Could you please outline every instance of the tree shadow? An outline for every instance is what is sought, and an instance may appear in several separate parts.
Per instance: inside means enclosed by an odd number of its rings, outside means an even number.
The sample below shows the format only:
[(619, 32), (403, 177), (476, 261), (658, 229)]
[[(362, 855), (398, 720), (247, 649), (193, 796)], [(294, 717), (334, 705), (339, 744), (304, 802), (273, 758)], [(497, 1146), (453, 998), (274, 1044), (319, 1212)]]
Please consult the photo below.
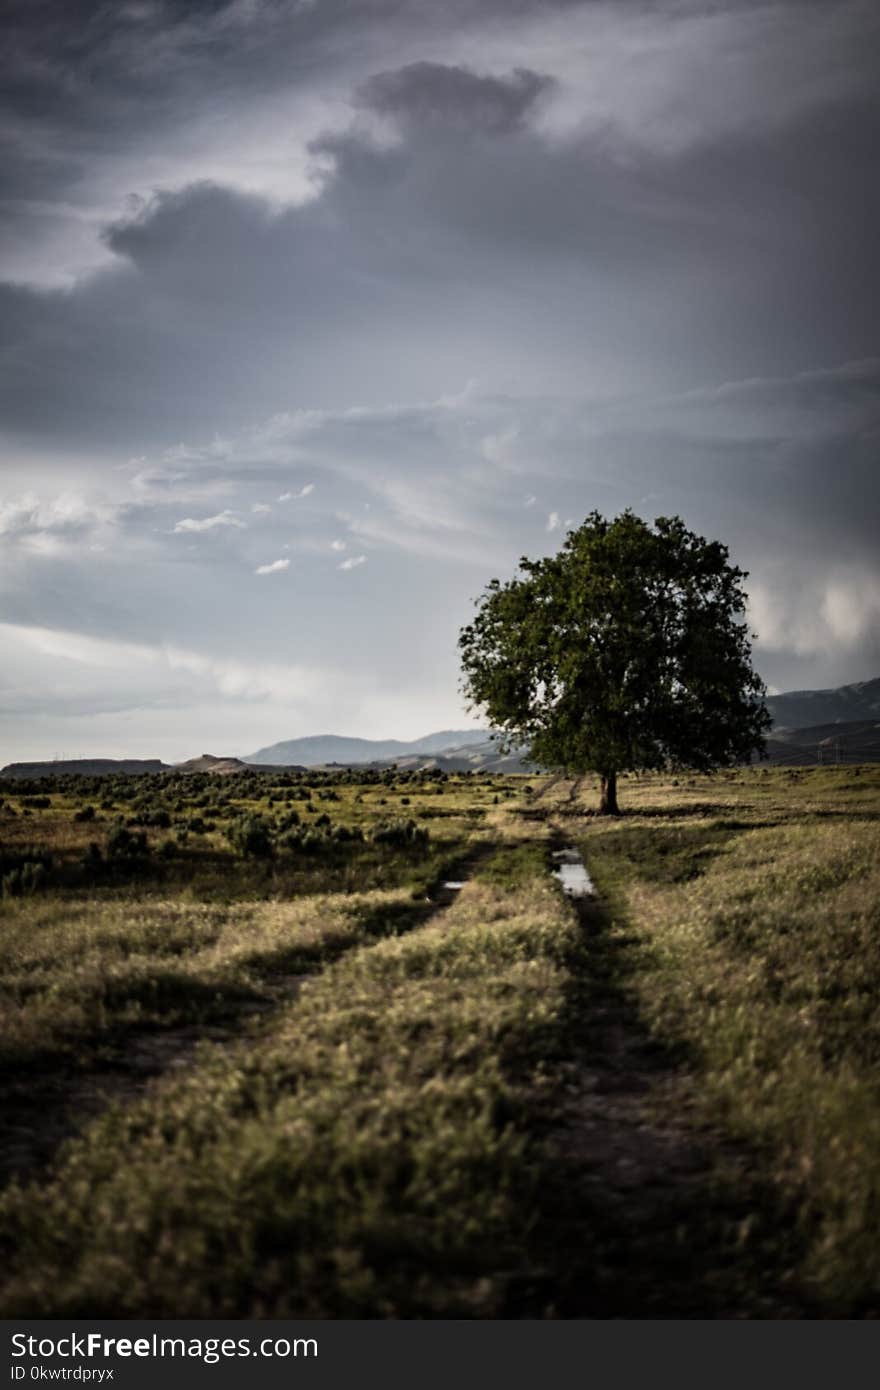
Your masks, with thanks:
[(676, 819), (692, 817), (709, 817), (729, 814), (732, 808), (730, 802), (683, 802), (665, 806), (624, 808), (620, 817), (622, 821), (639, 820)]

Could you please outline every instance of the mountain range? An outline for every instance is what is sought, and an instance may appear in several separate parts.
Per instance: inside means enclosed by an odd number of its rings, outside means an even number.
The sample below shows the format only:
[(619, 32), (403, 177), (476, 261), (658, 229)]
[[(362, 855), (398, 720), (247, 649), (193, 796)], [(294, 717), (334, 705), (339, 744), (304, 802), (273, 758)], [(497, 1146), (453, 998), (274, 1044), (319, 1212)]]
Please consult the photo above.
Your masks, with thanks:
[(491, 738), (488, 730), (448, 730), (430, 734), (412, 741), (402, 741), (393, 739), (372, 740), (328, 734), (312, 736), (280, 742), (261, 749), (242, 760), (254, 764), (321, 766), (334, 763), (361, 764), (387, 760), (398, 760), (414, 756), (429, 756), (452, 748), (459, 749), (469, 744), (482, 743)]
[(880, 762), (880, 719), (869, 720), (851, 720), (801, 728), (774, 730), (766, 743), (766, 754), (770, 762), (788, 765), (808, 765), (842, 763), (851, 764)]
[[(482, 770), (510, 772), (522, 769), (526, 765), (520, 754), (500, 754), (489, 730), (485, 730), (441, 731), (410, 742), (394, 740), (372, 740), (322, 735), (280, 742), (261, 749), (242, 760), (251, 764), (319, 766), (335, 763), (349, 765), (395, 762), (403, 769), (437, 765), (449, 771)], [(767, 697), (766, 704), (773, 718), (774, 732), (783, 729), (809, 729), (812, 742), (812, 731), (818, 726), (855, 721), (880, 721), (880, 678), (825, 690), (787, 692)]]
[(831, 689), (792, 691), (767, 697), (765, 702), (773, 717), (774, 728), (802, 729), (823, 725), (854, 721), (880, 721), (880, 677)]
[[(490, 730), (442, 730), (412, 741), (363, 739), (326, 734), (278, 742), (243, 758), (218, 758), (206, 754), (171, 767), (157, 760), (127, 760), (93, 759), (8, 764), (0, 773), (5, 778), (32, 778), (76, 773), (87, 775), (170, 771), (232, 773), (248, 767), (297, 769), (333, 765), (396, 765), (402, 769), (436, 767), (449, 772), (480, 771), (508, 773), (531, 770), (523, 751), (501, 754)], [(769, 696), (765, 701), (774, 721), (767, 749), (771, 762), (790, 763), (826, 761), (880, 762), (880, 678), (831, 689), (792, 691)]]

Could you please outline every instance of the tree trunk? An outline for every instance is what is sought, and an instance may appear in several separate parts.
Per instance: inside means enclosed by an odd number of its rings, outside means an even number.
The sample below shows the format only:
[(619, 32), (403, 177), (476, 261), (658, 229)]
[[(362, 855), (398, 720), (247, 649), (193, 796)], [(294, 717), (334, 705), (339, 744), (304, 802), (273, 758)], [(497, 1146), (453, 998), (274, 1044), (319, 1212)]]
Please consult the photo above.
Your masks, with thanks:
[(600, 788), (601, 792), (599, 814), (616, 816), (620, 814), (617, 798), (617, 775), (616, 770), (600, 774)]

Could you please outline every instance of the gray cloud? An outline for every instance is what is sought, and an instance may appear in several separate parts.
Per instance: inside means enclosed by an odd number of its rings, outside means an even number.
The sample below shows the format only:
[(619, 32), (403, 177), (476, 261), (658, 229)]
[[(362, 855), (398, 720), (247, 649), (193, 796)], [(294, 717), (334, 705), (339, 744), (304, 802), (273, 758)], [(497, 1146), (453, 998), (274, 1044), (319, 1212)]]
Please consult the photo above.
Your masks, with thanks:
[[(794, 369), (869, 355), (875, 334), (872, 295), (878, 193), (871, 172), (878, 113), (860, 107), (814, 113), (772, 144), (752, 132), (671, 158), (643, 153), (620, 165), (594, 136), (549, 144), (528, 127), (492, 128), (489, 140), (450, 141), (432, 123), (408, 126), (401, 144), (380, 148), (356, 128), (314, 146), (335, 164), (318, 199), (280, 212), (264, 199), (207, 183), (160, 194), (104, 233), (116, 264), (65, 291), (3, 287), (5, 418), (12, 428), (143, 446), (203, 430), (208, 419), (221, 431), (287, 403), (336, 405), (350, 399), (430, 394), (438, 385), (474, 375), (487, 385), (576, 391), (582, 379), (680, 382)], [(489, 90), (519, 93), (518, 83), (491, 79)], [(444, 79), (454, 88), (462, 72), (451, 68)], [(487, 79), (464, 75), (479, 92)]]
[(502, 133), (522, 128), (538, 97), (554, 85), (551, 78), (522, 67), (507, 77), (480, 75), (461, 67), (425, 62), (419, 62), (373, 75), (360, 87), (358, 94), (361, 104), (381, 114), (393, 116), (404, 128), (443, 130), (472, 136), (479, 131)]

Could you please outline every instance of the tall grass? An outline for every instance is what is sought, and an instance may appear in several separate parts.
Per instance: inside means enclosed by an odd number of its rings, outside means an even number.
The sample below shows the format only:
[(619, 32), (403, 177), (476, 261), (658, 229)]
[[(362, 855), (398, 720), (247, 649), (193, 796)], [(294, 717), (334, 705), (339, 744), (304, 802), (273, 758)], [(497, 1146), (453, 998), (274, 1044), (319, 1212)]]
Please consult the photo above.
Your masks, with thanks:
[(7, 1313), (69, 1315), (403, 1316), (492, 1314), (503, 1300), (506, 1272), (520, 1263), (534, 1213), (535, 1143), (524, 1120), (528, 1097), (543, 1071), (564, 1011), (567, 957), (578, 929), (568, 908), (545, 882), (517, 888), (472, 883), (437, 924), (350, 954), (309, 983), (263, 1042), (237, 1052), (205, 1050), (195, 1071), (128, 1109), (110, 1112), (71, 1148), (48, 1186), (8, 1190), (0, 1210), (8, 1271), (4, 1304)]
[[(148, 856), (92, 884), (77, 877), (88, 839), (106, 835), (111, 820), (75, 821), (79, 802), (70, 790), (45, 809), (15, 803), (0, 826), (5, 843), (53, 849), (48, 887), (0, 903), (1, 1058), (13, 1072), (58, 1079), (143, 1030), (206, 1022), (258, 1000), (273, 1004), (239, 1044), (206, 1045), (136, 1102), (114, 1107), (86, 1127), (40, 1180), (10, 1185), (0, 1202), (4, 1313), (35, 1316), (533, 1316), (588, 1307), (638, 1311), (625, 1287), (633, 1259), (649, 1261), (633, 1286), (646, 1293), (672, 1269), (678, 1286), (650, 1307), (725, 1310), (800, 1307), (821, 1315), (880, 1315), (880, 836), (880, 771), (749, 769), (717, 775), (629, 778), (621, 784), (622, 821), (590, 816), (596, 789), (561, 781), (534, 799), (484, 780), (435, 785), (323, 782), (302, 817), (363, 829), (362, 841), (335, 841), (301, 860), (278, 849), (266, 863), (233, 852), (224, 827), (245, 810), (279, 823), (288, 806), (254, 790), (224, 803), (213, 832), (192, 832), (162, 859), (151, 827)], [(566, 1127), (590, 1075), (619, 1080), (618, 1056), (594, 1056), (616, 1029), (632, 1053), (656, 1046), (657, 1081), (632, 1108), (610, 1099), (603, 1121), (611, 1159), (634, 1140), (614, 1131), (615, 1112), (662, 1133), (662, 1107), (673, 1094), (683, 1106), (676, 1137), (708, 1153), (700, 1179), (653, 1208), (651, 1231), (638, 1230), (591, 1172), (588, 1129), (566, 1145)], [(548, 877), (547, 846), (563, 834), (581, 844), (605, 907), (585, 929)], [(412, 815), (431, 831), (428, 845), (375, 845), (372, 827)], [(449, 908), (425, 896), (469, 859), (475, 876)], [(689, 1289), (687, 1253), (672, 1247), (707, 1232)], [(293, 1003), (272, 987), (284, 975), (309, 976)], [(661, 1216), (703, 1203), (670, 1232)], [(776, 1305), (764, 1286), (778, 1276), (786, 1296)], [(206, 814), (204, 789), (183, 811)], [(743, 1191), (730, 1193), (730, 1154)]]
[(780, 799), (782, 777), (773, 778), (765, 800), (738, 806), (746, 820), (685, 817), (593, 828), (584, 842), (596, 878), (620, 917), (636, 930), (630, 978), (642, 1015), (659, 1038), (685, 1048), (696, 1074), (695, 1093), (705, 1120), (751, 1148), (797, 1224), (806, 1254), (793, 1276), (814, 1306), (829, 1314), (856, 1315), (880, 1311), (880, 851), (877, 820), (862, 791), (873, 782), (874, 809), (878, 782), (874, 773), (863, 780), (847, 807), (846, 780), (837, 778), (838, 797), (816, 805), (816, 783)]

